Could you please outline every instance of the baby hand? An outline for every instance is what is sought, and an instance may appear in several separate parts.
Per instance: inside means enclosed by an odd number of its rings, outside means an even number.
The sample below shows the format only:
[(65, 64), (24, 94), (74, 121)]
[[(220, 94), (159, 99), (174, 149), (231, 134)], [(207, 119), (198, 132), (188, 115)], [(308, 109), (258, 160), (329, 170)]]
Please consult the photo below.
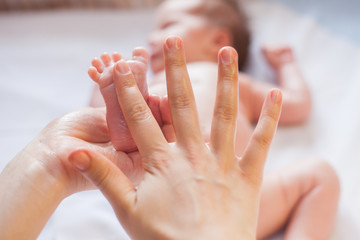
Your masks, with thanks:
[(278, 47), (270, 46), (264, 46), (262, 50), (263, 54), (267, 61), (270, 66), (275, 70), (277, 70), (284, 65), (288, 63), (294, 62), (294, 56), (293, 51), (290, 47), (286, 46), (276, 46)]

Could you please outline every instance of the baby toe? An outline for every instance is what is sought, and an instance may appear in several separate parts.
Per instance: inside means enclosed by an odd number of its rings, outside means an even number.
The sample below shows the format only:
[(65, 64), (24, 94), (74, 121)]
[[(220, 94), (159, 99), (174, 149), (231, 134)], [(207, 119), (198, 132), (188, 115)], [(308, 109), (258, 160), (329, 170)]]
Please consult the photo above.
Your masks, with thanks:
[(104, 67), (102, 63), (98, 58), (94, 58), (91, 63), (92, 63), (92, 66), (96, 68), (96, 70), (100, 73), (102, 73), (104, 69)]
[(147, 66), (148, 62), (148, 53), (146, 49), (141, 47), (140, 47), (133, 49), (133, 55), (132, 59), (138, 61), (142, 62), (143, 63)]
[(113, 62), (117, 62), (121, 60), (122, 58), (122, 57), (119, 53), (115, 52), (112, 54), (112, 58)]
[(101, 58), (105, 66), (108, 67), (111, 63), (111, 58), (109, 54), (105, 52), (105, 54), (104, 52), (101, 56)]
[(88, 74), (93, 81), (98, 82), (100, 78), (100, 74), (99, 73), (95, 67), (89, 67), (88, 72)]

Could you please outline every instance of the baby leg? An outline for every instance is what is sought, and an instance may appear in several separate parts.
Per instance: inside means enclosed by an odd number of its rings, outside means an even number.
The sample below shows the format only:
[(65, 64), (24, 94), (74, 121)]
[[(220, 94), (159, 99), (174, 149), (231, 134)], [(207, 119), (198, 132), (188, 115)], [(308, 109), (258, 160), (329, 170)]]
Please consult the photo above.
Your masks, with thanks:
[(286, 230), (284, 239), (319, 240), (328, 239), (332, 229), (336, 215), (340, 188), (339, 181), (335, 172), (331, 166), (323, 160), (311, 159), (310, 160), (296, 164), (272, 173), (265, 175), (261, 194), (259, 218), (258, 229), (257, 233), (258, 239), (262, 239), (271, 235), (282, 229)]
[[(115, 149), (121, 151), (130, 152), (136, 150), (136, 146), (128, 129), (118, 101), (115, 88), (113, 82), (113, 66), (117, 61), (121, 60), (121, 56), (117, 53), (115, 53), (111, 56), (106, 53), (101, 55), (102, 62), (98, 59), (94, 59), (92, 62), (93, 67), (89, 68), (88, 74), (94, 81), (98, 83), (99, 88), (105, 102), (107, 113), (107, 119), (112, 143)], [(138, 86), (146, 101), (148, 100), (148, 93), (146, 79), (146, 75), (148, 60), (148, 55), (146, 50), (142, 48), (138, 48), (133, 51), (133, 55), (132, 59), (127, 61), (137, 81)], [(155, 99), (159, 102), (161, 99)], [(151, 105), (152, 103), (147, 102)]]

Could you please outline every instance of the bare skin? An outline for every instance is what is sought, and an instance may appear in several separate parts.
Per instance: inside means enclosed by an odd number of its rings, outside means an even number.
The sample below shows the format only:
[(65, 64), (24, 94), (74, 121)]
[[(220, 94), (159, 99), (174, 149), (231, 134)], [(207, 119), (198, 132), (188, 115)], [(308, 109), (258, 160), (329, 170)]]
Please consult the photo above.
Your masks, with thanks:
[[(234, 153), (234, 131), (236, 126), (237, 106), (237, 73), (229, 70), (236, 69), (237, 59), (233, 49), (225, 48), (220, 52), (219, 77), (216, 101), (210, 140), (210, 145), (206, 145), (202, 138), (193, 94), (187, 72), (180, 38), (173, 38), (166, 41), (167, 59), (167, 83), (169, 87), (168, 109), (163, 110), (171, 113), (176, 136), (176, 144), (169, 144), (165, 136), (165, 131), (154, 117), (137, 85), (128, 63), (120, 60), (113, 68), (115, 88), (118, 99), (124, 114), (118, 117), (124, 116), (138, 150), (131, 153), (115, 151), (111, 144), (104, 109), (98, 108), (89, 108), (68, 114), (52, 122), (25, 148), (9, 163), (0, 175), (0, 236), (1, 240), (26, 239), (35, 239), (57, 206), (64, 198), (73, 193), (98, 187), (108, 199), (126, 230), (134, 239), (222, 239), (255, 239), (257, 216), (259, 205), (259, 192), (265, 160), (280, 116), (282, 97), (280, 90), (274, 89), (268, 94), (257, 126), (241, 159), (237, 158)], [(137, 180), (142, 183), (135, 189)]]
[[(284, 103), (282, 113), (279, 124), (286, 125), (300, 123), (306, 120), (309, 114), (311, 106), (309, 93), (306, 84), (294, 59), (293, 52), (289, 47), (283, 46), (279, 47), (264, 47), (263, 52), (264, 56), (277, 75), (280, 88), (284, 95)], [(252, 123), (258, 119), (265, 96), (267, 91), (275, 86), (261, 82), (255, 81), (245, 74), (239, 73), (239, 110), (238, 125), (242, 126), (241, 133), (236, 135), (236, 151), (238, 155), (241, 155), (251, 134), (253, 128)], [(192, 81), (193, 89), (196, 99), (203, 136), (205, 140), (209, 140), (211, 112), (214, 107), (216, 86), (217, 64), (213, 62), (190, 62), (188, 65), (188, 71)], [(149, 92), (158, 96), (165, 96), (167, 91), (165, 85), (165, 73), (162, 71), (155, 75), (153, 79), (149, 81)], [(96, 77), (96, 72), (101, 73), (104, 68), (106, 72), (108, 65), (107, 61), (102, 63), (99, 59), (94, 59), (92, 62), (94, 68), (90, 70), (89, 74), (92, 79), (97, 82)], [(104, 101), (96, 87), (93, 94), (91, 102), (91, 106), (98, 107), (104, 106)], [(104, 53), (102, 57), (107, 59), (111, 59), (110, 54)], [(146, 82), (145, 76), (139, 81)], [(131, 61), (131, 67), (137, 64)]]
[[(141, 154), (145, 171), (144, 179), (136, 190), (121, 171), (105, 158), (86, 150), (74, 152), (69, 159), (90, 181), (97, 185), (113, 206), (115, 212), (132, 239), (255, 239), (258, 207), (259, 188), (261, 184), (264, 160), (280, 115), (281, 103), (281, 91), (274, 89), (267, 96), (259, 122), (244, 153), (240, 159), (234, 155), (234, 135), (238, 105), (237, 90), (237, 55), (233, 48), (226, 47), (219, 51), (219, 78), (209, 144), (205, 144), (200, 129), (198, 116), (191, 84), (187, 73), (181, 40), (176, 37), (169, 37), (163, 45), (166, 59), (166, 74), (169, 103), (177, 142), (169, 144), (162, 135), (160, 129), (136, 86), (136, 81), (125, 61), (120, 61), (114, 65), (114, 83), (119, 101), (129, 128)], [(248, 192), (254, 197), (248, 200), (243, 197), (243, 192)]]
[[(217, 53), (223, 46), (233, 46), (233, 34), (222, 27), (214, 25), (210, 20), (211, 16), (206, 17), (198, 14), (196, 9), (206, 6), (203, 0), (169, 0), (160, 5), (155, 16), (155, 26), (148, 39), (150, 47), (150, 65), (151, 69), (155, 75), (155, 82), (164, 81), (164, 63), (161, 45), (165, 38), (171, 35), (176, 35), (181, 36), (184, 42), (187, 64), (191, 66), (194, 63), (205, 63), (196, 66), (197, 70), (189, 71), (192, 82), (204, 82), (203, 85), (212, 94), (214, 89), (211, 84), (216, 79), (216, 75), (203, 77), (198, 74), (203, 74), (208, 71), (212, 72), (216, 70), (217, 58)], [(253, 123), (257, 121), (262, 107), (262, 104), (268, 90), (275, 87), (280, 89), (283, 93), (283, 106), (280, 124), (297, 124), (306, 121), (309, 115), (311, 108), (311, 102), (310, 93), (305, 80), (295, 59), (292, 49), (284, 45), (277, 46), (264, 46), (263, 50), (263, 54), (268, 63), (274, 70), (278, 82), (274, 85), (268, 84), (261, 81), (257, 81), (247, 74), (239, 73), (239, 90), (240, 104), (242, 104), (248, 120)], [(212, 67), (207, 63), (215, 63)]]
[[(164, 39), (170, 35), (180, 35), (184, 42), (185, 52), (189, 75), (192, 83), (198, 111), (201, 131), (205, 141), (209, 141), (211, 129), (211, 113), (214, 108), (217, 77), (217, 52), (223, 47), (232, 45), (232, 35), (222, 28), (211, 26), (205, 17), (195, 14), (193, 10), (201, 4), (203, 0), (173, 0), (162, 3), (157, 11), (155, 27), (148, 39), (150, 47), (150, 66), (155, 78), (149, 81), (149, 92), (162, 96), (168, 93), (165, 84), (165, 66), (162, 45)], [(311, 171), (298, 171), (295, 167), (291, 166), (273, 174), (266, 176), (261, 196), (261, 208), (259, 216), (259, 226), (257, 234), (261, 239), (286, 227), (286, 239), (327, 239), (331, 232), (337, 210), (337, 203), (339, 196), (339, 186), (337, 177), (330, 166), (318, 171), (313, 170), (319, 168), (317, 164), (309, 164)], [(265, 99), (270, 88), (278, 87), (283, 93), (282, 113), (279, 121), (280, 125), (300, 124), (307, 120), (311, 110), (311, 98), (308, 86), (296, 61), (292, 49), (287, 46), (281, 45), (279, 46), (265, 46), (262, 51), (264, 57), (276, 75), (277, 83), (274, 85), (254, 80), (252, 77), (240, 72), (239, 77), (239, 99), (235, 150), (237, 155), (242, 156), (253, 129), (252, 124), (258, 120)], [(327, 207), (327, 215), (311, 210), (324, 201), (332, 202)], [(92, 106), (104, 106), (98, 91), (94, 91)], [(327, 179), (323, 181), (312, 181), (306, 189), (300, 187), (301, 191), (297, 191), (305, 179), (321, 179)], [(281, 177), (288, 180), (289, 184), (283, 185), (277, 179)], [(292, 196), (292, 201), (287, 201), (288, 194)], [(274, 205), (273, 201), (281, 202), (282, 204)], [(330, 189), (327, 191), (316, 191), (320, 189)], [(307, 219), (306, 223), (298, 219)], [(97, 61), (97, 65), (101, 65), (101, 61)], [(281, 172), (289, 172), (286, 176)], [(269, 213), (267, 209), (275, 211)], [(305, 236), (301, 233), (311, 234)], [(274, 192), (280, 193), (275, 196)]]
[[(207, 17), (197, 14), (195, 10), (203, 5), (204, 0), (169, 0), (160, 5), (155, 16), (155, 27), (149, 36), (148, 41), (150, 47), (149, 66), (155, 77), (148, 81), (150, 93), (163, 96), (167, 93), (165, 79), (164, 59), (162, 45), (165, 39), (171, 35), (180, 36), (184, 42), (184, 49), (190, 78), (192, 82), (201, 124), (201, 130), (205, 140), (209, 140), (211, 114), (215, 101), (215, 97), (217, 77), (217, 53), (223, 47), (232, 45), (232, 37), (230, 32), (221, 27), (214, 26)], [(292, 49), (287, 46), (282, 45), (278, 46), (264, 46), (263, 54), (269, 65), (273, 68), (277, 78), (277, 84), (273, 85), (258, 81), (243, 73), (239, 73), (239, 112), (238, 125), (242, 127), (241, 134), (236, 134), (236, 154), (241, 155), (252, 132), (252, 126), (259, 118), (263, 103), (268, 91), (273, 88), (279, 88), (283, 93), (283, 107), (279, 125), (299, 124), (307, 120), (311, 109), (311, 100), (309, 90), (295, 59)], [(102, 58), (104, 65), (97, 59), (93, 59), (93, 66), (99, 70), (107, 68), (111, 58), (108, 54), (103, 54)], [(91, 102), (91, 106), (105, 106), (99, 92), (95, 90)], [(116, 55), (115, 60), (120, 57)]]
[[(112, 80), (113, 76), (113, 64), (123, 59), (119, 53), (113, 53), (111, 56), (105, 53), (101, 55), (101, 61), (95, 58), (92, 62), (93, 67), (89, 68), (88, 73), (93, 80), (98, 83), (98, 87), (103, 97), (102, 102), (105, 102), (107, 111), (107, 119), (110, 133), (116, 133), (110, 135), (112, 143), (115, 149), (119, 151), (130, 152), (137, 149), (130, 133), (118, 102), (114, 85)], [(142, 48), (134, 49), (132, 59), (127, 61), (137, 81), (140, 90), (145, 100), (151, 109), (154, 116), (158, 123), (166, 129), (172, 129), (167, 125), (171, 125), (171, 120), (168, 111), (161, 111), (168, 108), (167, 100), (168, 99), (153, 95), (149, 96), (146, 78), (146, 74), (148, 62), (148, 53)], [(165, 136), (171, 138), (172, 133), (165, 130)], [(161, 116), (162, 112), (164, 116)]]
[(310, 158), (278, 170), (265, 175), (261, 193), (260, 210), (257, 234), (257, 239), (264, 239), (281, 229), (284, 229), (284, 239), (295, 240), (310, 239), (312, 240), (329, 239), (336, 216), (336, 210), (338, 205), (340, 186), (338, 178), (334, 170), (326, 161), (315, 158)]
[[(336, 214), (337, 205), (339, 193), (339, 185), (337, 177), (333, 169), (324, 161), (313, 159), (308, 163), (302, 163), (297, 166), (290, 166), (273, 173), (264, 176), (264, 182), (261, 193), (261, 200), (259, 216), (259, 225), (257, 231), (258, 238), (262, 239), (267, 237), (286, 227), (285, 233), (285, 239), (328, 239)], [(199, 114), (200, 126), (204, 140), (209, 140), (209, 135), (207, 130), (211, 125), (207, 111), (211, 112), (210, 108), (214, 106), (204, 99), (212, 98), (208, 89), (212, 87), (202, 85), (203, 81), (196, 82), (192, 81), (194, 95), (198, 94), (196, 98), (199, 112), (204, 112), (204, 115)], [(252, 130), (251, 123), (244, 117), (237, 120), (238, 127), (236, 133), (236, 149), (238, 152), (238, 140), (248, 141)], [(105, 64), (98, 60), (92, 61), (95, 66), (89, 68), (89, 74), (95, 82), (99, 82), (99, 79), (105, 74), (99, 72), (98, 69), (106, 68)], [(151, 93), (152, 89), (158, 94), (163, 95), (167, 93), (161, 86), (162, 81), (155, 82), (149, 88)], [(279, 54), (274, 54), (267, 52), (268, 57), (274, 66), (279, 62), (283, 64), (283, 61), (278, 59)], [(145, 62), (137, 61), (132, 60), (127, 61), (132, 69), (136, 68), (136, 65), (141, 65)], [(138, 53), (145, 56), (147, 53), (145, 49), (137, 49)], [(190, 64), (188, 70), (191, 75), (192, 67), (197, 68), (196, 64)], [(120, 132), (111, 132), (111, 128), (109, 125), (110, 135), (116, 135)], [(107, 111), (111, 114), (112, 108), (109, 104)], [(146, 76), (145, 72), (141, 74), (137, 73), (135, 76)], [(113, 61), (108, 67), (111, 68), (117, 62)], [(147, 81), (144, 78), (138, 79), (134, 78), (138, 81)], [(239, 110), (240, 116), (246, 114)], [(314, 226), (316, 226), (317, 231), (313, 233)], [(167, 123), (171, 126), (171, 118)], [(209, 70), (209, 77), (212, 74)], [(317, 189), (324, 189), (322, 192)], [(209, 64), (209, 69), (213, 65)], [(238, 123), (243, 120), (243, 124)], [(102, 92), (103, 96), (107, 93)], [(145, 71), (146, 67), (141, 69)], [(318, 208), (319, 204), (322, 208)], [(216, 90), (216, 83), (214, 87)]]

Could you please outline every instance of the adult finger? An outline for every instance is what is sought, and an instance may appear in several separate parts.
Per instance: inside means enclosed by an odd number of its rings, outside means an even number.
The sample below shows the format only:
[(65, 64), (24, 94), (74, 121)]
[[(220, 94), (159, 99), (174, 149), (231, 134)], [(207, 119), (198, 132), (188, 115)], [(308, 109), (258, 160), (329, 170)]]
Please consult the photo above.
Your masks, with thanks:
[(148, 105), (153, 115), (157, 122), (160, 127), (162, 126), (162, 121), (161, 117), (160, 104), (161, 100), (160, 96), (153, 95), (149, 95), (147, 102)]
[(167, 86), (168, 95), (173, 125), (177, 140), (177, 145), (187, 148), (191, 148), (196, 147), (203, 143), (200, 130), (199, 123), (195, 101), (191, 85), (186, 66), (186, 65), (182, 40), (178, 37), (174, 36), (167, 38), (164, 44), (165, 65)]
[(126, 212), (132, 208), (135, 202), (136, 196), (136, 189), (122, 171), (110, 161), (97, 153), (84, 150), (76, 150), (70, 154), (68, 158), (70, 163), (84, 176), (100, 189), (100, 190), (110, 202), (116, 212), (126, 217)]
[(157, 122), (153, 116), (149, 108), (137, 86), (135, 79), (128, 65), (125, 61), (122, 60), (114, 65), (114, 72), (113, 79), (116, 90), (118, 100), (120, 105), (128, 127), (135, 142), (142, 156), (146, 157), (143, 159), (151, 159), (147, 158), (158, 151), (158, 150), (168, 146), (166, 141)]
[(171, 117), (170, 108), (167, 96), (162, 98), (161, 97), (160, 106), (160, 110), (162, 122), (162, 130), (164, 135), (166, 139), (169, 143), (176, 142), (176, 138), (173, 126)]
[(236, 125), (238, 102), (238, 66), (236, 50), (230, 47), (225, 47), (219, 51), (219, 67), (218, 74), (217, 93), (212, 124), (210, 140), (210, 146), (214, 153), (218, 156), (221, 166), (225, 167), (235, 163), (234, 150), (234, 137)]
[(144, 48), (138, 47), (133, 50), (132, 56), (132, 60), (127, 61), (130, 67), (135, 79), (137, 83), (137, 85), (143, 95), (143, 96), (146, 101), (149, 95), (148, 91), (148, 87), (146, 77), (147, 79), (146, 73), (147, 75), (148, 59), (149, 59), (147, 50)]
[(281, 111), (282, 101), (282, 95), (281, 91), (277, 89), (272, 89), (268, 94), (265, 100), (259, 120), (257, 125), (242, 158), (239, 163), (245, 174), (254, 179), (261, 179), (264, 166), (267, 155), (275, 132), (277, 127)]

